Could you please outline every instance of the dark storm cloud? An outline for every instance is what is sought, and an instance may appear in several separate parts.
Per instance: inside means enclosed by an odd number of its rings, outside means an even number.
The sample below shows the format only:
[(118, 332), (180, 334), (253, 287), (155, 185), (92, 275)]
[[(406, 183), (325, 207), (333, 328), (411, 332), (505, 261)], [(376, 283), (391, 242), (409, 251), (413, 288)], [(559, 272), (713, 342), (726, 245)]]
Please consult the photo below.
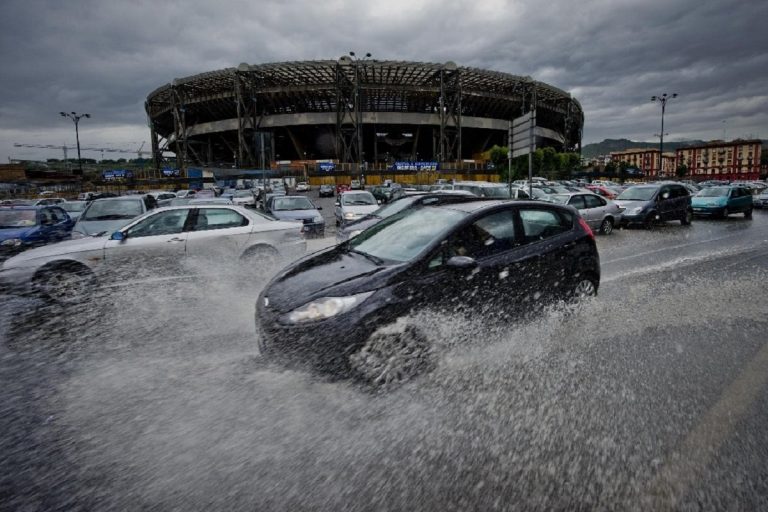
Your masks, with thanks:
[(88, 145), (120, 145), (148, 139), (143, 103), (148, 93), (175, 78), (239, 64), (276, 61), (335, 58), (351, 50), (374, 53), (374, 58), (456, 63), (530, 76), (573, 93), (586, 110), (585, 143), (613, 136), (649, 140), (659, 131), (660, 107), (649, 102), (651, 95), (675, 91), (681, 96), (669, 104), (666, 128), (672, 138), (715, 138), (727, 127), (729, 137), (754, 135), (763, 136), (768, 119), (768, 96), (764, 89), (768, 72), (768, 39), (759, 22), (768, 14), (766, 2), (634, 1), (455, 1), (324, 2), (90, 1), (10, 1), (3, 2), (0, 32), (2, 74), (0, 78), (0, 149), (2, 156), (19, 154), (12, 142), (70, 143), (73, 138), (71, 122), (56, 116), (60, 110), (90, 112), (94, 117), (80, 125)]

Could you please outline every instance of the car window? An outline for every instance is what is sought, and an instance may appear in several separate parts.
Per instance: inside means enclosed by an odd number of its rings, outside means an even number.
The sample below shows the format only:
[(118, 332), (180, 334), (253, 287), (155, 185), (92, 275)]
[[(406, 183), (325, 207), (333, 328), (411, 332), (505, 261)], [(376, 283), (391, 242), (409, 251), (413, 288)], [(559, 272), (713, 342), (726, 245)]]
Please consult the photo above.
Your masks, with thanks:
[(571, 198), (568, 203), (571, 207), (572, 206), (577, 209), (585, 209), (586, 207), (586, 202), (583, 195), (578, 195), (571, 197)]
[(127, 235), (131, 238), (174, 234), (182, 232), (187, 216), (189, 210), (185, 209), (178, 209), (161, 212), (152, 216), (145, 218), (138, 223), (127, 230)]
[(606, 202), (604, 199), (593, 195), (585, 195), (584, 200), (587, 208), (596, 208), (600, 207), (605, 206)]
[(238, 212), (229, 209), (207, 208), (199, 209), (193, 229), (193, 231), (197, 231), (223, 229), (244, 226), (248, 225), (248, 220)]
[(555, 212), (550, 210), (534, 209), (521, 209), (520, 213), (524, 234), (525, 242), (532, 242), (546, 239), (564, 232), (569, 229), (561, 217)]
[(486, 257), (510, 249), (515, 243), (514, 211), (509, 209), (503, 211), (490, 214), (478, 220), (450, 237), (447, 245), (448, 249), (445, 257), (449, 258), (453, 256), (468, 256), (476, 259)]
[(40, 222), (42, 225), (46, 225), (50, 224), (54, 222), (54, 218), (51, 213), (50, 209), (46, 208), (40, 210)]

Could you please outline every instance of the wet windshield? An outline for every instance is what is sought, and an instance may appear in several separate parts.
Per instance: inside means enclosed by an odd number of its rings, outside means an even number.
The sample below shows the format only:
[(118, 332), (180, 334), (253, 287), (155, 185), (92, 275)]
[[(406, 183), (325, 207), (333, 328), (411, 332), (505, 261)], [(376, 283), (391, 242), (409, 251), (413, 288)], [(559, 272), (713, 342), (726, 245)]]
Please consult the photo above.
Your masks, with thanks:
[(278, 197), (273, 200), (272, 210), (277, 211), (300, 210), (306, 210), (315, 209), (315, 207), (307, 197)]
[(412, 196), (399, 199), (388, 204), (375, 211), (372, 215), (382, 218), (387, 218), (411, 206), (419, 200), (419, 196)]
[(28, 227), (36, 225), (36, 210), (0, 210), (0, 228), (24, 227)]
[(468, 214), (456, 210), (437, 208), (422, 208), (412, 212), (401, 212), (380, 223), (352, 239), (349, 243), (349, 248), (381, 259), (400, 262), (410, 261), (434, 241), (443, 236), (446, 231), (456, 224)]
[(729, 187), (708, 187), (710, 188), (705, 188), (700, 191), (695, 195), (698, 197), (715, 197), (728, 196), (730, 189)]
[(131, 219), (143, 213), (143, 210), (141, 201), (130, 199), (131, 200), (114, 200), (94, 201), (81, 217), (81, 220), (88, 221), (108, 220)]
[(655, 187), (631, 187), (620, 194), (617, 198), (619, 200), (626, 200), (647, 201), (651, 200), (654, 196), (658, 189)]
[(341, 201), (342, 205), (377, 205), (376, 200), (373, 195), (367, 192), (362, 192), (360, 193), (347, 193), (342, 196)]

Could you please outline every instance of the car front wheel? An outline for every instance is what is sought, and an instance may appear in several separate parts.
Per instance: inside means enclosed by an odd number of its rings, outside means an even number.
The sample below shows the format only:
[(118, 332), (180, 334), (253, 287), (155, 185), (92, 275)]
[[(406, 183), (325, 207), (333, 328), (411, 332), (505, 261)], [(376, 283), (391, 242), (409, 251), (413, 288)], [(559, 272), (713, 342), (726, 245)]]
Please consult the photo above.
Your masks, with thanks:
[(410, 325), (404, 326), (398, 322), (380, 329), (373, 333), (361, 348), (349, 357), (350, 366), (354, 374), (365, 383), (378, 387), (390, 387), (398, 385), (412, 379), (418, 375), (428, 371), (434, 367), (434, 360), (431, 346), (425, 335), (417, 328)]
[(609, 218), (605, 218), (602, 222), (599, 229), (599, 232), (604, 235), (609, 235), (612, 233), (613, 229), (613, 220)]
[(79, 266), (55, 267), (41, 271), (34, 279), (34, 285), (40, 296), (52, 302), (62, 304), (74, 304), (80, 302), (86, 297), (94, 282), (93, 273), (87, 267)]
[(681, 224), (684, 225), (690, 225), (692, 221), (693, 217), (693, 212), (690, 210), (686, 210), (682, 218), (681, 219)]

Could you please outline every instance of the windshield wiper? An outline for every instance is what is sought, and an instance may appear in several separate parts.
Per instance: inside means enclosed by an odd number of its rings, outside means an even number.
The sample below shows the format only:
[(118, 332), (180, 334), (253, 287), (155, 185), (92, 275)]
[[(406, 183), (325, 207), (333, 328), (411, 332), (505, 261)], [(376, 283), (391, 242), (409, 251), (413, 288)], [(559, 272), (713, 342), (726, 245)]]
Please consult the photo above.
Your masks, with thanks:
[(349, 249), (349, 253), (350, 252), (361, 255), (366, 258), (368, 259), (378, 266), (383, 265), (384, 261), (382, 259), (367, 253), (353, 249)]

